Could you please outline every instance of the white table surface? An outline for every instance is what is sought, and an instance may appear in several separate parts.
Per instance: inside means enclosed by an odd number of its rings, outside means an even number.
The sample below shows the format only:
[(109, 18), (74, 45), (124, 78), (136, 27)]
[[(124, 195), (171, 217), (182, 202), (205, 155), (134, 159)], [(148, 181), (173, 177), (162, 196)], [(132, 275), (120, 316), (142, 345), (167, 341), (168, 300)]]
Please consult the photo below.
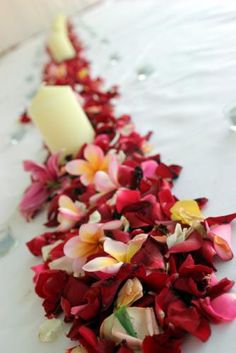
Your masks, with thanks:
[[(225, 110), (236, 102), (236, 0), (206, 0), (120, 0), (102, 4), (74, 20), (78, 32), (88, 46), (87, 53), (92, 62), (93, 73), (106, 77), (108, 85), (116, 83), (121, 86), (122, 97), (117, 101), (117, 111), (131, 114), (140, 131), (154, 130), (155, 134), (152, 140), (155, 150), (161, 153), (165, 162), (174, 162), (182, 165), (184, 169), (175, 187), (175, 193), (180, 198), (209, 197), (210, 201), (205, 211), (205, 215), (217, 215), (236, 212), (236, 133), (229, 131), (229, 124), (225, 116)], [(7, 141), (8, 137), (15, 129), (15, 123), (17, 116), (26, 105), (40, 81), (40, 71), (43, 60), (43, 44), (46, 37), (40, 36), (30, 41), (0, 60), (0, 166), (0, 223), (11, 216), (10, 222), (15, 236), (20, 244), (0, 261), (0, 352), (9, 353), (59, 353), (72, 344), (62, 336), (55, 342), (47, 344), (40, 343), (37, 338), (38, 328), (43, 319), (43, 313), (39, 299), (34, 295), (30, 267), (39, 261), (27, 252), (24, 242), (43, 231), (43, 216), (28, 224), (14, 212), (19, 197), (28, 182), (28, 177), (22, 170), (21, 163), (23, 159), (39, 159), (41, 140), (36, 130), (32, 126), (18, 145), (12, 147)], [(236, 323), (212, 327), (212, 336), (208, 343), (202, 344), (193, 338), (189, 338), (184, 347), (184, 353), (236, 353), (235, 329)], [(236, 260), (218, 265), (220, 277), (227, 276), (236, 279)], [(155, 70), (145, 81), (140, 82), (137, 78), (137, 69), (150, 66)], [(110, 59), (114, 54), (120, 57), (114, 66)], [(236, 251), (236, 228), (234, 224), (234, 235), (233, 244)], [(84, 23), (93, 29), (92, 33), (85, 29)]]

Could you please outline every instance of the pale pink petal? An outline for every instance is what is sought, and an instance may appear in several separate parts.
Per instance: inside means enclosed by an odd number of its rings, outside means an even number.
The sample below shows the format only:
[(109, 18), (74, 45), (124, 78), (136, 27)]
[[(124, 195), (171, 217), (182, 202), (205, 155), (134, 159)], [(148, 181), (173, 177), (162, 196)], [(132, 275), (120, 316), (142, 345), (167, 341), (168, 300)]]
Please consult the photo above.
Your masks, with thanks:
[(64, 246), (64, 254), (70, 258), (76, 258), (78, 257), (77, 253), (77, 249), (80, 245), (80, 237), (78, 236), (74, 236), (76, 237), (73, 237), (66, 242)]
[(236, 318), (236, 294), (234, 293), (226, 293), (217, 297), (211, 301), (211, 305), (216, 314), (217, 315), (222, 318), (223, 321), (230, 321)]
[(66, 195), (62, 195), (59, 199), (59, 212), (70, 219), (75, 220), (79, 220), (80, 216), (81, 216), (80, 211), (78, 207), (76, 207), (75, 203), (67, 196)]
[(109, 257), (97, 257), (87, 263), (83, 266), (83, 270), (89, 272), (95, 272), (99, 271), (104, 272), (109, 274), (113, 274), (117, 272), (123, 264), (122, 262), (118, 262), (114, 259)]
[(62, 214), (58, 214), (58, 216), (57, 218), (60, 225), (57, 227), (57, 231), (64, 232), (72, 228), (77, 222), (77, 220), (72, 219), (67, 216), (65, 216)]
[(157, 170), (158, 163), (156, 161), (152, 160), (148, 160), (146, 161), (145, 161), (141, 163), (141, 167), (143, 171), (143, 173), (146, 178), (150, 178), (154, 176), (155, 174), (156, 168)]
[(112, 181), (108, 174), (103, 171), (99, 171), (95, 174), (94, 181), (95, 187), (97, 191), (105, 193), (109, 192), (116, 189), (116, 186)]
[(86, 304), (82, 304), (84, 305), (75, 306), (71, 308), (71, 314), (75, 316), (76, 316), (88, 305)]
[(102, 228), (105, 230), (112, 230), (119, 229), (122, 225), (123, 224), (121, 220), (113, 220), (115, 221), (110, 221), (106, 223), (102, 224)]
[(119, 186), (118, 179), (119, 164), (117, 156), (113, 155), (109, 156), (109, 162), (108, 173), (114, 185)]
[(74, 160), (69, 162), (68, 162), (65, 167), (67, 172), (72, 175), (78, 176), (81, 175), (85, 174), (90, 173), (90, 168), (89, 163), (83, 160)]
[(110, 238), (106, 238), (105, 242), (104, 240), (104, 246), (103, 244), (104, 250), (105, 252), (110, 255), (118, 261), (121, 262), (125, 262), (126, 260), (126, 254), (128, 249), (128, 245), (122, 242), (114, 240)]
[(73, 272), (73, 260), (65, 256), (63, 256), (49, 263), (49, 267), (50, 269), (61, 270), (67, 272), (68, 274), (72, 274)]
[(74, 276), (76, 277), (80, 277), (84, 275), (83, 265), (86, 263), (86, 259), (84, 258), (75, 258), (77, 259), (73, 259), (72, 270), (73, 268)]
[(214, 247), (215, 250), (218, 256), (223, 260), (228, 260), (232, 259), (233, 255), (231, 243), (231, 225), (229, 224), (223, 224), (219, 225), (213, 226), (211, 228), (207, 227), (208, 231), (208, 235), (211, 240), (213, 241)]
[(217, 254), (222, 260), (227, 261), (232, 259), (233, 258), (233, 254), (232, 250), (229, 245), (224, 239), (219, 236), (215, 236), (214, 239), (214, 247)]
[(220, 236), (223, 239), (227, 242), (230, 247), (231, 247), (231, 224), (220, 224), (222, 225), (212, 226), (210, 229), (210, 231), (216, 235)]
[(91, 144), (90, 144), (88, 145), (87, 145), (84, 151), (84, 155), (85, 159), (89, 162), (94, 169), (98, 169), (101, 164), (103, 163), (104, 155), (104, 154), (101, 148), (95, 145)]

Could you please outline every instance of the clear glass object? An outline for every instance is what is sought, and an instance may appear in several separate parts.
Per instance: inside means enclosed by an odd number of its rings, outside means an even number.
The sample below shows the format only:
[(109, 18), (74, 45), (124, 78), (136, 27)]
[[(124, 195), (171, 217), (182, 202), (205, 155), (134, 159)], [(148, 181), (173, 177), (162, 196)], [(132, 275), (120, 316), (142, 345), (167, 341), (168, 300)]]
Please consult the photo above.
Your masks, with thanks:
[(7, 221), (5, 224), (0, 224), (0, 258), (1, 258), (8, 254), (17, 244), (17, 240), (13, 237), (12, 232), (10, 225), (9, 225)]
[(236, 132), (236, 104), (235, 106), (230, 108), (231, 109), (227, 109), (227, 113), (226, 113), (229, 120), (230, 125), (230, 129), (235, 132)]

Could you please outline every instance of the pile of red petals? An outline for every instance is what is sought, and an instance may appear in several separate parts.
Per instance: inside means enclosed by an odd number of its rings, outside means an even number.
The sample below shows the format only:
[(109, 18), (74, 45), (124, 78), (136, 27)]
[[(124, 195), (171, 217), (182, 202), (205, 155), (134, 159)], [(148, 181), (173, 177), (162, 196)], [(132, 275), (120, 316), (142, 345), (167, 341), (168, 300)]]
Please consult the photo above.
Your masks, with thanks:
[(234, 283), (228, 278), (220, 279), (216, 277), (215, 259), (225, 261), (232, 259), (233, 255), (231, 247), (231, 222), (236, 217), (236, 213), (225, 216), (205, 218), (201, 211), (208, 199), (179, 200), (172, 193), (173, 182), (179, 175), (182, 167), (163, 164), (159, 155), (148, 155), (150, 133), (144, 136), (139, 135), (129, 115), (115, 117), (113, 100), (118, 94), (116, 87), (104, 92), (101, 78), (93, 79), (90, 74), (89, 63), (83, 56), (83, 48), (69, 26), (70, 39), (78, 52), (76, 58), (57, 65), (51, 58), (45, 68), (43, 80), (49, 84), (71, 85), (79, 97), (84, 109), (96, 132), (94, 143), (82, 147), (74, 160), (70, 155), (62, 166), (57, 155), (50, 155), (42, 165), (29, 161), (24, 162), (25, 170), (31, 173), (31, 184), (26, 191), (20, 205), (20, 210), (28, 220), (33, 217), (47, 204), (48, 208), (46, 225), (54, 230), (38, 236), (26, 244), (34, 256), (43, 256), (43, 263), (33, 267), (35, 291), (42, 300), (46, 316), (50, 319), (63, 315), (64, 321), (70, 325), (67, 335), (74, 343), (67, 353), (132, 353), (136, 352), (153, 353), (179, 353), (184, 339), (188, 333), (205, 343), (211, 335), (211, 324), (217, 324), (233, 320), (236, 316), (236, 295), (230, 291)]

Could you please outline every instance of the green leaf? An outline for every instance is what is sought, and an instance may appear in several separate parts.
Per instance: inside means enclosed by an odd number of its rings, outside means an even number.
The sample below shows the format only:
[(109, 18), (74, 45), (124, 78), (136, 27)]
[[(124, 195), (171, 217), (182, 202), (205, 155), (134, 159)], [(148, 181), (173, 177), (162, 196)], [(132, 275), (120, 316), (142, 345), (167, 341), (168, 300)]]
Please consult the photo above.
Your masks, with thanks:
[(114, 314), (115, 316), (118, 320), (122, 326), (130, 336), (135, 337), (137, 337), (137, 334), (134, 329), (131, 321), (130, 316), (129, 316), (125, 306), (121, 306)]

